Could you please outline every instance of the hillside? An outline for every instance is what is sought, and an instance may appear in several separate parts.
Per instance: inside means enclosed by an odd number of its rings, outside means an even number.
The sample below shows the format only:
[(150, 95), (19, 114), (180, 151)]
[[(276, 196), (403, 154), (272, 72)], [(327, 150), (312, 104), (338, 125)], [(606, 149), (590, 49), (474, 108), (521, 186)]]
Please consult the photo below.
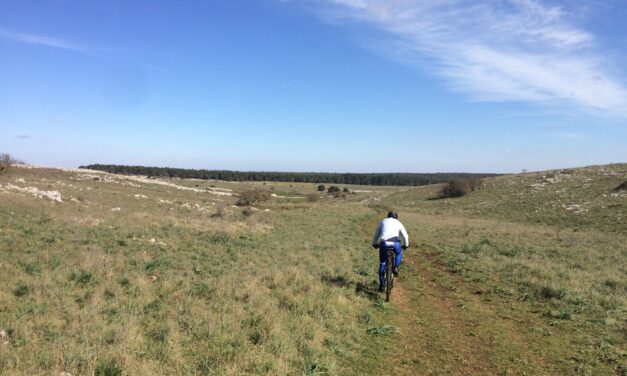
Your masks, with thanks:
[[(371, 374), (430, 375), (551, 374), (627, 375), (627, 226), (625, 222), (627, 191), (613, 189), (627, 180), (627, 164), (485, 178), (479, 190), (457, 199), (435, 199), (439, 185), (407, 188), (342, 185), (350, 193), (333, 196), (317, 192), (314, 183), (246, 182), (186, 179), (152, 179), (93, 171), (14, 167), (0, 178), (0, 368), (8, 374), (129, 374), (188, 374), (192, 375), (291, 374), (320, 375)], [(377, 260), (369, 242), (375, 224), (390, 207), (398, 211), (413, 240), (389, 305), (375, 293)], [(252, 190), (270, 191), (269, 200), (244, 207), (234, 206), (241, 194)], [(393, 357), (381, 349), (395, 349)]]
[[(480, 189), (465, 197), (450, 199), (436, 199), (440, 186), (433, 186), (397, 193), (383, 200), (382, 204), (391, 207), (404, 207), (405, 223), (419, 243), (411, 267), (412, 279), (404, 282), (408, 304), (416, 312), (439, 312), (432, 307), (439, 306), (451, 311), (431, 322), (422, 324), (414, 333), (425, 340), (424, 345), (433, 347), (434, 337), (424, 332), (425, 328), (450, 327), (451, 340), (440, 345), (444, 360), (435, 362), (434, 370), (442, 364), (457, 364), (450, 359), (462, 359), (473, 365), (482, 357), (484, 362), (474, 374), (488, 374), (496, 371), (508, 374), (625, 374), (627, 370), (626, 346), (627, 298), (627, 225), (624, 219), (627, 205), (627, 191), (614, 189), (627, 179), (627, 164), (522, 174), (485, 179)], [(464, 374), (463, 367), (451, 369), (452, 373)], [(451, 341), (457, 343), (468, 342), (468, 346), (450, 346)]]
[(627, 218), (627, 206), (625, 200), (625, 189), (616, 189), (627, 180), (627, 164), (615, 164), (611, 165), (586, 167), (577, 169), (563, 169), (503, 176), (483, 180), (481, 189), (469, 196), (458, 199), (435, 200), (439, 187), (435, 185), (396, 196), (392, 204), (407, 205), (409, 209), (422, 212), (437, 213), (444, 210), (456, 213), (463, 216), (486, 217), (524, 223), (536, 223), (574, 229), (594, 228), (601, 231), (626, 233), (627, 229), (623, 219)]

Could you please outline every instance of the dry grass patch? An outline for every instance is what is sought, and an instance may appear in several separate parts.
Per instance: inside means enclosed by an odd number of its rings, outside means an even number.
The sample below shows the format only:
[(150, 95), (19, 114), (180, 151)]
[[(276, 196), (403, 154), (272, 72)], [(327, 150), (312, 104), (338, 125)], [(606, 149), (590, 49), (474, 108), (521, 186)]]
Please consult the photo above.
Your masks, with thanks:
[[(6, 331), (9, 344), (0, 351), (0, 366), (10, 374), (32, 374), (67, 371), (73, 374), (117, 373), (132, 374), (159, 374), (165, 371), (175, 374), (344, 374), (360, 356), (365, 327), (353, 319), (371, 304), (369, 299), (350, 290), (325, 283), (320, 277), (322, 273), (356, 280), (365, 278), (353, 270), (355, 263), (364, 263), (363, 255), (352, 252), (361, 239), (356, 235), (349, 235), (350, 221), (367, 210), (356, 206), (347, 217), (342, 207), (320, 207), (309, 213), (310, 205), (284, 212), (274, 206), (271, 212), (259, 211), (247, 218), (225, 201), (226, 214), (215, 218), (210, 210), (196, 210), (195, 205), (208, 206), (203, 193), (158, 185), (138, 187), (100, 180), (69, 180), (77, 173), (23, 168), (19, 177), (44, 189), (59, 189), (65, 197), (82, 197), (81, 201), (66, 201), (58, 205), (13, 193), (0, 195), (0, 330)], [(341, 249), (328, 242), (328, 237), (347, 239)], [(326, 264), (331, 251), (341, 264)], [(348, 219), (349, 223), (338, 227), (338, 217)]]

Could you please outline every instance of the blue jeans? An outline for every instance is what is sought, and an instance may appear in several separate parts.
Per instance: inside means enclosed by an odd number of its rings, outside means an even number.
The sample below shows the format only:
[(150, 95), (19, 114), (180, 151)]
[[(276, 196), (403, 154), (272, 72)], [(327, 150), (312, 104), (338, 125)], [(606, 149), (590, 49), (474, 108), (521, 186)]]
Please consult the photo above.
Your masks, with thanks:
[(379, 271), (379, 277), (380, 285), (384, 285), (385, 274), (385, 270), (387, 262), (387, 250), (391, 248), (395, 251), (395, 265), (397, 269), (402, 261), (402, 248), (400, 242), (388, 242), (384, 241), (380, 242), (379, 251), (380, 262)]

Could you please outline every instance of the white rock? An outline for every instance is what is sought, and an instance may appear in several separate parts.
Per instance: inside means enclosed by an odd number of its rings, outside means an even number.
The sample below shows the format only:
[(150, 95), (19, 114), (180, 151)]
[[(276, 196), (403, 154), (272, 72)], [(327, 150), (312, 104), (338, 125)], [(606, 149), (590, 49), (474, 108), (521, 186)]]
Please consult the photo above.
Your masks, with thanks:
[(63, 202), (60, 192), (56, 191), (46, 191), (40, 190), (36, 187), (24, 187), (24, 188), (8, 183), (5, 188), (8, 189), (24, 193), (27, 193), (39, 198), (46, 198), (54, 202), (58, 202), (59, 203)]

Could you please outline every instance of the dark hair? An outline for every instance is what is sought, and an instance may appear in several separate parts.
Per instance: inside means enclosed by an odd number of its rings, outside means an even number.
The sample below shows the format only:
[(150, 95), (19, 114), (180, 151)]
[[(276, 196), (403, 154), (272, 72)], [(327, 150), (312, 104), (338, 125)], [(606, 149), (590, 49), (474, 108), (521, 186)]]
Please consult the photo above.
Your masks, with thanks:
[(387, 218), (391, 218), (398, 219), (398, 214), (396, 212), (392, 211), (390, 211), (389, 213), (388, 211)]

